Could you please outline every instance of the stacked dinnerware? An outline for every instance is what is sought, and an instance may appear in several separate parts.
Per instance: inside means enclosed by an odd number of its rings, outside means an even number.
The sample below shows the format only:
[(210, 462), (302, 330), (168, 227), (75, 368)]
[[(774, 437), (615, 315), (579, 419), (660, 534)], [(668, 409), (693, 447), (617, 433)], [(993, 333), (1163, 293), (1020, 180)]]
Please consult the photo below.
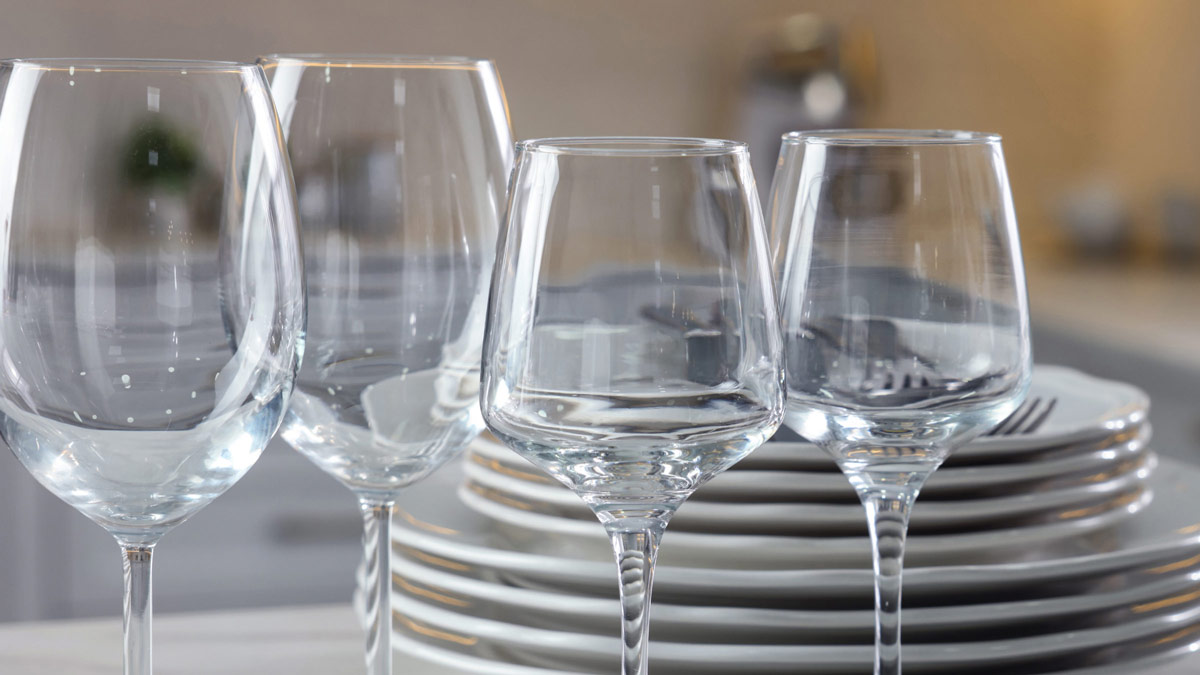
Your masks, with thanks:
[[(905, 668), (911, 673), (1098, 673), (1170, 657), (1200, 643), (1200, 499), (1189, 493), (1200, 470), (1157, 456), (1149, 449), (1148, 400), (1139, 389), (1059, 367), (1039, 366), (1026, 405), (990, 435), (960, 450), (931, 478), (914, 510), (905, 577)], [(655, 673), (857, 673), (869, 670), (873, 653), (872, 574), (861, 508), (850, 486), (823, 452), (799, 440), (774, 440), (698, 491), (675, 515), (661, 554), (653, 614), (652, 663)], [(456, 673), (611, 673), (618, 631), (613, 564), (604, 532), (574, 494), (491, 438), (481, 438), (466, 456), (406, 495), (395, 526), (393, 571), (397, 650)]]

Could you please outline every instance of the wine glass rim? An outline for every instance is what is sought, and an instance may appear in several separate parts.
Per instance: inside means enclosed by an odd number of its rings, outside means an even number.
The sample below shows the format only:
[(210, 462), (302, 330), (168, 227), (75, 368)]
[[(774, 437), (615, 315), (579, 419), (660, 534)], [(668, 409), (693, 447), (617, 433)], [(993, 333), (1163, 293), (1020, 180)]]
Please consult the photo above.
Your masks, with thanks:
[(391, 68), (471, 68), (489, 67), (493, 65), (490, 59), (464, 56), (450, 55), (389, 54), (377, 53), (348, 53), (344, 54), (315, 52), (313, 53), (269, 53), (258, 57), (257, 62), (265, 68), (281, 65), (350, 68), (360, 67)]
[(597, 136), (593, 137), (555, 137), (523, 140), (517, 143), (518, 150), (550, 154), (608, 156), (650, 156), (657, 157), (717, 155), (747, 152), (747, 144), (740, 141), (704, 138), (635, 136)]
[(170, 71), (174, 70), (204, 72), (239, 72), (259, 67), (254, 63), (230, 61), (208, 60), (123, 58), (20, 57), (0, 59), (0, 66), (9, 66), (15, 68), (27, 68), (50, 71), (71, 71), (77, 69), (83, 71), (104, 72)]
[(794, 144), (807, 143), (823, 145), (964, 145), (993, 144), (1001, 142), (1001, 136), (995, 133), (958, 130), (934, 129), (832, 129), (828, 130), (794, 131), (782, 135), (783, 142)]

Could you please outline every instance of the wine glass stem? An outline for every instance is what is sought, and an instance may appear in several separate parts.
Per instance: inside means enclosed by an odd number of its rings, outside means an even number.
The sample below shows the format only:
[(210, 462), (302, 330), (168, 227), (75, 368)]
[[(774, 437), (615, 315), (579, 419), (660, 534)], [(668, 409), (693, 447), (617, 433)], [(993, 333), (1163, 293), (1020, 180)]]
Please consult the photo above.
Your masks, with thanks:
[(124, 675), (152, 675), (152, 546), (122, 544), (124, 583), (123, 629), (124, 633)]
[(364, 520), (364, 534), (363, 539), (365, 558), (367, 562), (367, 578), (365, 586), (368, 591), (366, 604), (367, 634), (365, 651), (368, 675), (392, 675), (392, 663), (391, 634), (392, 628), (391, 587), (391, 537), (390, 533), (391, 517), (394, 511), (394, 501), (381, 502), (362, 500), (360, 504)]
[(606, 525), (612, 542), (619, 573), (619, 585), (622, 614), (622, 675), (648, 675), (649, 619), (654, 566), (662, 535), (667, 523), (658, 520), (638, 518), (638, 525), (618, 521)]
[(875, 675), (901, 675), (901, 600), (903, 559), (911, 508), (916, 496), (915, 491), (902, 488), (866, 490), (859, 495), (866, 509), (872, 549), (875, 587), (875, 616), (876, 624)]

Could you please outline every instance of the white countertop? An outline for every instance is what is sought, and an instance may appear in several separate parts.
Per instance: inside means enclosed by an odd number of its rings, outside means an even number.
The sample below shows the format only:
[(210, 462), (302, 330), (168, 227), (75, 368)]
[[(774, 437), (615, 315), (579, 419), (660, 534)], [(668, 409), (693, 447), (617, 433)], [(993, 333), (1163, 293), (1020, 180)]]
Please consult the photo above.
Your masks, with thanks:
[[(324, 605), (241, 611), (158, 615), (154, 621), (154, 671), (163, 675), (257, 675), (285, 673), (289, 675), (339, 675), (365, 672), (362, 654), (364, 639), (350, 605)], [(7, 675), (114, 675), (122, 671), (121, 622), (118, 617), (110, 619), (0, 624), (0, 673)], [(438, 666), (415, 662), (397, 653), (395, 671), (411, 675), (453, 675)]]
[[(155, 669), (162, 675), (255, 675), (285, 673), (289, 675), (349, 675), (365, 672), (362, 660), (363, 637), (349, 605), (323, 605), (247, 611), (165, 615), (156, 617), (154, 627)], [(113, 675), (121, 671), (121, 628), (119, 618), (97, 620), (0, 624), (0, 671), (7, 675)], [(458, 672), (396, 654), (395, 672), (407, 675), (464, 675)], [(1194, 656), (1149, 669), (1139, 668), (1136, 675), (1194, 675), (1200, 672), (1200, 656)]]

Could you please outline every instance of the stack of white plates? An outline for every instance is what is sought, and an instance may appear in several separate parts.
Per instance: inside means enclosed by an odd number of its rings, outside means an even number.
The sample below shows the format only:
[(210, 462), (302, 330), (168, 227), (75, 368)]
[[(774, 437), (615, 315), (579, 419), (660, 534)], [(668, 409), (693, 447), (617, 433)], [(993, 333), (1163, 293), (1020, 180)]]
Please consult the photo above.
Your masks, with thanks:
[[(1031, 397), (1057, 401), (1052, 413), (1033, 435), (985, 438), (962, 450), (930, 480), (914, 511), (905, 579), (905, 668), (911, 672), (1045, 673), (1161, 658), (1200, 643), (1200, 498), (1193, 494), (1200, 471), (1156, 456), (1147, 449), (1146, 398), (1138, 389), (1059, 368), (1038, 367)], [(847, 673), (868, 671), (872, 655), (872, 581), (861, 506), (832, 462), (806, 443), (771, 442), (697, 492), (673, 520), (662, 548), (652, 611), (652, 665), (655, 673)], [(408, 492), (396, 523), (394, 567), (397, 649), (466, 673), (613, 673), (619, 654), (615, 567), (603, 528), (573, 494), (491, 439), (480, 439), (466, 456)]]

